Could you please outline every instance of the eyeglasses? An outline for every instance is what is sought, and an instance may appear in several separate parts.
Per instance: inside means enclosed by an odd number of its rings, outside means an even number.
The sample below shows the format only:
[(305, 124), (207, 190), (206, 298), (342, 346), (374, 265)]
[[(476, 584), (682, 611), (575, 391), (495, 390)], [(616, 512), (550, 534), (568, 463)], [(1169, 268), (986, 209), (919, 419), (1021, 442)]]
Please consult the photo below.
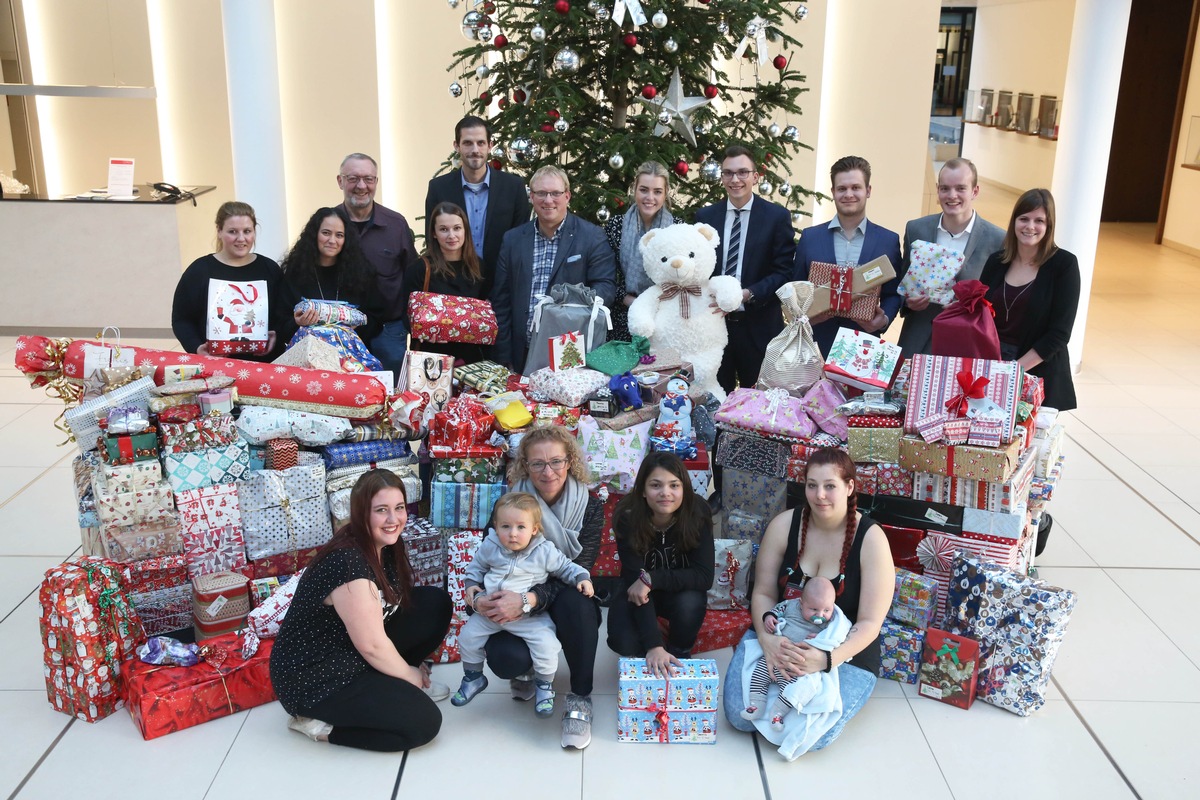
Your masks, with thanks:
[(727, 181), (735, 179), (746, 180), (755, 173), (748, 169), (740, 169), (742, 170), (733, 171), (723, 170), (721, 173), (721, 178)]
[(567, 193), (564, 191), (533, 191), (531, 193), (534, 198), (541, 200), (552, 199), (556, 200), (564, 196)]
[(367, 176), (341, 175), (340, 177), (347, 183), (352, 186), (361, 183), (368, 187), (376, 185), (378, 178), (375, 176)]
[(532, 473), (537, 473), (544, 472), (548, 467), (552, 470), (556, 472), (560, 471), (568, 465), (570, 459), (562, 458), (558, 458), (548, 461), (535, 461), (527, 462), (527, 468)]

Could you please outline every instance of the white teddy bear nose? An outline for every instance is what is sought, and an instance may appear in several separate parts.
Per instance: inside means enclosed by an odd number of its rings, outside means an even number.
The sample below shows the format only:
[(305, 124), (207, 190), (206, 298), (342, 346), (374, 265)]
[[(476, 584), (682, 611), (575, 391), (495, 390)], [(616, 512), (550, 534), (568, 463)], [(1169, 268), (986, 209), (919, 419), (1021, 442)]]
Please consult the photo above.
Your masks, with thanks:
[(677, 270), (683, 267), (686, 261), (681, 257), (676, 257), (670, 260), (669, 265), (673, 268)]

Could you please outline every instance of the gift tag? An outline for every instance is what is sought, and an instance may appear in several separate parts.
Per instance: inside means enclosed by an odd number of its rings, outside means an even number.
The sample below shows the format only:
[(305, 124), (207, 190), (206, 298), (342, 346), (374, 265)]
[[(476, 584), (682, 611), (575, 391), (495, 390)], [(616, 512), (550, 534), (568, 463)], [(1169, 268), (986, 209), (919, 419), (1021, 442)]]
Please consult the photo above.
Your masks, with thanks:
[(229, 601), (224, 595), (220, 596), (210, 604), (206, 611), (207, 615), (214, 618)]
[(989, 397), (985, 397), (981, 398), (968, 398), (968, 403), (967, 418), (973, 419), (979, 416), (988, 416), (1003, 419), (1007, 416), (1005, 410)]

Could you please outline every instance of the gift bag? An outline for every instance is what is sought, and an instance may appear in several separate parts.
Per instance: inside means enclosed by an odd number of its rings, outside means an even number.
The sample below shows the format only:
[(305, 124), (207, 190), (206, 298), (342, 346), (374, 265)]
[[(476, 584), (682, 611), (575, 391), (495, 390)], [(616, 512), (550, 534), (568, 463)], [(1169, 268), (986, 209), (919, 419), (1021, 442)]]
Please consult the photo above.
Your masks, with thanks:
[(708, 609), (723, 610), (738, 608), (749, 608), (749, 581), (754, 543), (747, 539), (715, 539), (714, 543), (715, 549), (715, 564), (714, 581), (707, 595), (707, 605)]
[(210, 279), (207, 302), (207, 325), (206, 336), (209, 354), (216, 356), (243, 354), (262, 355), (268, 353), (269, 325), (268, 287), (266, 280), (239, 282)]
[(644, 337), (634, 335), (631, 342), (616, 340), (604, 343), (587, 354), (587, 366), (610, 376), (616, 376), (631, 371), (639, 364), (641, 357), (649, 354), (649, 341)]
[(995, 310), (986, 298), (988, 287), (978, 280), (958, 281), (954, 286), (955, 302), (947, 307), (934, 318), (932, 325), (932, 354), (936, 355), (997, 360), (1001, 359), (999, 339), (994, 320)]
[[(84, 391), (81, 399), (90, 400), (108, 390), (105, 370), (116, 368), (132, 369), (134, 365), (134, 352), (130, 349), (120, 347), (120, 330), (113, 327), (107, 327), (101, 332), (99, 343), (83, 343), (83, 366)], [(110, 330), (116, 331), (116, 342), (112, 345), (107, 344), (103, 338), (105, 333)]]
[(808, 317), (808, 310), (813, 301), (814, 285), (807, 281), (794, 281), (783, 285), (775, 292), (781, 301), (785, 322), (785, 328), (769, 342), (756, 387), (763, 389), (780, 387), (799, 397), (818, 381), (823, 374), (824, 360), (814, 340)]
[(293, 336), (287, 346), (291, 348), (309, 337), (316, 338), (334, 347), (339, 353), (341, 371), (348, 372), (378, 371), (383, 370), (383, 365), (367, 348), (365, 344), (353, 329), (340, 325), (313, 325), (301, 327)]
[(604, 306), (603, 299), (590, 288), (582, 284), (562, 284), (551, 287), (548, 295), (541, 296), (533, 312), (533, 325), (528, 355), (522, 373), (528, 376), (549, 365), (549, 349), (547, 344), (550, 339), (572, 331), (582, 331), (584, 343), (584, 354), (603, 344), (612, 325), (609, 310)]
[(626, 493), (632, 490), (638, 469), (649, 448), (650, 431), (653, 421), (649, 420), (624, 430), (602, 430), (590, 416), (584, 415), (580, 420), (578, 437), (589, 473), (589, 488), (595, 488), (606, 483), (612, 491)]

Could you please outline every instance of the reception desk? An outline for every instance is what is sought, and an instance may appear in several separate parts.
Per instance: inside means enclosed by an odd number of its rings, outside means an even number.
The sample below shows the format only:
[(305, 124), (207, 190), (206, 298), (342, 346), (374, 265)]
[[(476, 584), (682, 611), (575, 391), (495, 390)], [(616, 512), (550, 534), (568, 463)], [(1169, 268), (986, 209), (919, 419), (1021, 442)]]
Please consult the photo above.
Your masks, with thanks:
[(6, 196), (0, 203), (0, 278), (7, 301), (0, 331), (11, 332), (84, 330), (97, 331), (108, 325), (148, 332), (169, 332), (174, 291), (182, 270), (196, 258), (213, 251), (215, 242), (215, 215), (221, 201), (213, 186), (195, 187), (196, 204), (189, 198), (153, 198), (149, 187), (141, 186), (137, 201), (47, 199), (25, 196)]

